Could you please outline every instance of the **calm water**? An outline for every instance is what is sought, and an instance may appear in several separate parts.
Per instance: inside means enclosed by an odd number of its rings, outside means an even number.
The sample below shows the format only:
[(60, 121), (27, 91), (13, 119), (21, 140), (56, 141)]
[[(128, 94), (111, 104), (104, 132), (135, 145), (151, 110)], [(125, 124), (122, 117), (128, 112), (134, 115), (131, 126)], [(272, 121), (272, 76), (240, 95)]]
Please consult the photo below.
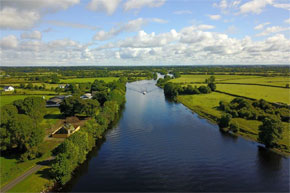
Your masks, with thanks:
[[(129, 192), (138, 191), (149, 192), (166, 191), (172, 192), (235, 191), (252, 191), (267, 192), (289, 191), (289, 160), (258, 147), (256, 143), (226, 135), (220, 133), (216, 125), (211, 124), (204, 119), (200, 118), (181, 104), (177, 104), (166, 100), (161, 89), (157, 88), (154, 81), (142, 81), (127, 84), (127, 102), (121, 118), (118, 124), (106, 134), (106, 140), (92, 152), (87, 162), (76, 172), (75, 177), (63, 190), (70, 192)], [(146, 96), (139, 92), (148, 91)]]

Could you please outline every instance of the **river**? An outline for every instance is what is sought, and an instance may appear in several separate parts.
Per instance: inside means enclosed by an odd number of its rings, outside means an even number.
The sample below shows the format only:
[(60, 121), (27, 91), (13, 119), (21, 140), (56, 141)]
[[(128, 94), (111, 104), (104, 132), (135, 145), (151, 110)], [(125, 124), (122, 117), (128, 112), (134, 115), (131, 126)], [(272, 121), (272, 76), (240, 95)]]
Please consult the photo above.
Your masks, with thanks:
[[(166, 100), (162, 90), (155, 86), (156, 81), (150, 80), (127, 83), (126, 105), (118, 124), (108, 131), (103, 142), (89, 155), (89, 159), (76, 171), (74, 178), (66, 185), (62, 191), (71, 192), (154, 192), (162, 191), (173, 192), (193, 192), (224, 191), (231, 192), (235, 191), (244, 192), (268, 192), (289, 191), (289, 159), (259, 147), (257, 143), (223, 134), (219, 130), (217, 126), (193, 113), (183, 105)], [(146, 95), (141, 93), (147, 91)]]

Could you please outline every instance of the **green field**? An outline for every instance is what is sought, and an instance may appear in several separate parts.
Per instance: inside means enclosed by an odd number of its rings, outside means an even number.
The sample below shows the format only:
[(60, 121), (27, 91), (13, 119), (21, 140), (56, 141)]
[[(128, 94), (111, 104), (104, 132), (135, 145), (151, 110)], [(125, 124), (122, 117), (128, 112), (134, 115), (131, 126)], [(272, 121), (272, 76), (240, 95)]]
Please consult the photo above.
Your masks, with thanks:
[(217, 84), (217, 90), (228, 93), (238, 95), (252, 98), (257, 99), (263, 99), (270, 102), (280, 102), (288, 104), (290, 104), (290, 89), (263, 86), (249, 85), (241, 85), (221, 84)]
[[(189, 95), (182, 95), (178, 96), (177, 100), (201, 116), (210, 120), (213, 122), (217, 122), (218, 118), (220, 118), (223, 113), (222, 111), (218, 110), (219, 102), (221, 101), (230, 102), (234, 97), (225, 94), (213, 92), (209, 94)], [(245, 132), (238, 132), (238, 134), (255, 141), (257, 141), (258, 133), (258, 127), (263, 123), (255, 120), (248, 120), (240, 118), (233, 118), (232, 121), (236, 122), (240, 128), (242, 128)], [(282, 133), (283, 138), (278, 142), (288, 148), (283, 150), (289, 154), (290, 154), (289, 133), (290, 135), (289, 123), (283, 122), (283, 135)]]
[(40, 158), (23, 162), (19, 162), (16, 158), (17, 157), (2, 156), (0, 157), (1, 169), (0, 175), (1, 181), (1, 187), (7, 183), (11, 180), (18, 176), (22, 173), (34, 166), (37, 162), (42, 161), (46, 159), (51, 156), (51, 152), (55, 147), (59, 145), (60, 141), (54, 140), (50, 140), (48, 141), (44, 141), (39, 148), (41, 153), (44, 155)]
[(61, 79), (61, 83), (69, 83), (67, 84), (74, 83), (88, 83), (88, 82), (92, 83), (96, 80), (102, 80), (106, 82), (107, 84), (107, 82), (111, 82), (115, 80), (119, 80), (118, 79), (117, 77), (101, 77), (99, 78), (81, 78), (65, 79)]
[[(260, 76), (239, 75), (215, 75), (217, 85), (219, 83), (228, 83), (249, 84), (259, 84), (273, 86), (279, 86), (284, 87), (287, 85), (285, 84), (290, 84), (290, 78), (285, 76), (266, 77)], [(184, 84), (195, 83), (200, 83), (206, 81), (204, 80), (208, 78), (212, 75), (183, 75), (179, 78), (171, 80), (171, 82)]]
[[(21, 99), (23, 99), (29, 97), (42, 97), (42, 95), (13, 95), (9, 96), (10, 95), (6, 95), (4, 96), (0, 96), (0, 107), (4, 105), (9, 104), (16, 100)], [(43, 95), (46, 98), (44, 99), (48, 99), (53, 96), (50, 95), (48, 96), (49, 95)]]

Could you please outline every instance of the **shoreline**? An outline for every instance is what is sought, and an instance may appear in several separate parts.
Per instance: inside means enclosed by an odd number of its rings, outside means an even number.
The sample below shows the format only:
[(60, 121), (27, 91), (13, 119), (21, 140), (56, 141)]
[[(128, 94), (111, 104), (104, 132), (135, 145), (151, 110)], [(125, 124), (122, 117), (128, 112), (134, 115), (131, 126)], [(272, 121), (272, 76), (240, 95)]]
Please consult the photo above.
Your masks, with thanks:
[[(218, 117), (214, 115), (210, 114), (207, 113), (200, 110), (197, 109), (199, 108), (194, 108), (187, 105), (183, 103), (179, 100), (177, 98), (177, 102), (183, 105), (187, 108), (192, 112), (195, 113), (202, 118), (206, 119), (207, 120), (211, 123), (216, 125), (218, 124), (217, 119), (218, 121)], [(280, 155), (284, 157), (290, 157), (290, 153), (279, 150), (281, 149), (271, 148), (267, 148), (267, 150), (271, 151)], [(259, 142), (252, 138), (239, 133), (232, 133), (231, 131), (231, 134), (237, 137), (241, 137), (246, 140), (256, 142), (258, 145), (259, 143)]]

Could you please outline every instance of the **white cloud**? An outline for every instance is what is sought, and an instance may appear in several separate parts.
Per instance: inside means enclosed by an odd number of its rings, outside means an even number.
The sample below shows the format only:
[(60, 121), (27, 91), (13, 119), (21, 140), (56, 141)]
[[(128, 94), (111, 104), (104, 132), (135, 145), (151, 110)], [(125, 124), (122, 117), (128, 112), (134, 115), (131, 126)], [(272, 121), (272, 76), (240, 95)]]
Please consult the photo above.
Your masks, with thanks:
[(127, 0), (127, 1), (124, 5), (124, 10), (127, 11), (133, 9), (140, 9), (144, 7), (151, 7), (149, 8), (159, 7), (163, 5), (166, 1), (167, 0)]
[(200, 25), (196, 28), (200, 30), (208, 30), (213, 29), (216, 27), (212, 25), (208, 25), (202, 24), (204, 25)]
[(118, 6), (121, 1), (122, 0), (91, 0), (91, 1), (87, 6), (87, 8), (93, 11), (105, 11), (108, 15), (112, 15), (114, 13)]
[(241, 2), (241, 0), (236, 0), (232, 1), (234, 0), (229, 1), (225, 0), (220, 0), (220, 2), (218, 3), (214, 3), (213, 6), (217, 8), (222, 9), (220, 10), (224, 13), (226, 13), (230, 12), (238, 7)]
[(208, 15), (210, 19), (214, 20), (218, 20), (221, 19), (221, 15)]
[(132, 32), (140, 30), (142, 26), (146, 25), (149, 22), (164, 23), (168, 22), (167, 21), (157, 18), (147, 19), (141, 18), (140, 18), (133, 20), (129, 21), (125, 24), (119, 24), (119, 26), (113, 27), (110, 31), (106, 32), (102, 30), (96, 33), (95, 37), (94, 35), (94, 40), (97, 40), (102, 41), (110, 39), (118, 35), (123, 32)]
[(40, 40), (42, 37), (42, 36), (41, 32), (36, 30), (36, 31), (29, 32), (25, 32), (21, 34), (21, 38), (24, 39), (36, 39)]
[(156, 34), (157, 33), (147, 33), (141, 30), (136, 35), (104, 44), (94, 48), (90, 48), (88, 43), (80, 43), (69, 39), (55, 40), (47, 42), (43, 42), (38, 40), (19, 40), (13, 35), (8, 36), (0, 40), (1, 46), (0, 56), (1, 58), (1, 65), (100, 65), (133, 65), (146, 64), (150, 65), (166, 64), (170, 65), (203, 64), (289, 64), (290, 40), (286, 38), (284, 34), (277, 34), (266, 39), (258, 41), (254, 41), (249, 36), (242, 39), (233, 38), (223, 33), (203, 31), (212, 27), (205, 25), (199, 25), (197, 26), (189, 26), (177, 31), (173, 29), (168, 32)]
[(267, 5), (271, 5), (273, 2), (273, 0), (252, 0), (248, 2), (243, 4), (244, 5), (241, 5), (240, 9), (240, 13), (245, 14), (245, 13), (249, 13), (260, 14)]
[(192, 11), (188, 10), (180, 10), (173, 12), (173, 14), (180, 15), (188, 14), (192, 14)]
[(41, 18), (41, 17), (47, 13), (66, 9), (78, 3), (81, 0), (24, 0), (1, 0), (0, 17), (0, 28), (5, 29), (17, 29), (15, 30), (24, 29), (28, 29), (33, 27)]
[(284, 4), (274, 3), (273, 6), (277, 8), (282, 8), (283, 9), (290, 10), (290, 4), (288, 3), (289, 4)]
[(25, 10), (19, 11), (14, 8), (10, 8), (8, 7), (1, 10), (0, 11), (0, 28), (5, 29), (27, 29), (32, 27), (37, 23), (40, 18), (40, 16), (38, 12), (34, 11), (27, 11)]
[(290, 18), (283, 21), (286, 22), (284, 23), (290, 24)]
[(288, 32), (290, 28), (288, 27), (289, 28), (278, 26), (273, 26), (271, 27), (266, 28), (263, 32), (262, 32), (256, 35), (257, 36), (265, 36), (269, 35), (273, 33), (276, 33), (286, 31), (288, 30)]
[(261, 24), (260, 24), (254, 27), (255, 30), (260, 30), (264, 28), (265, 26), (270, 24), (270, 22), (266, 22)]
[(45, 22), (50, 24), (63, 27), (67, 27), (81, 29), (86, 29), (95, 30), (99, 27), (95, 26), (92, 26), (84, 24), (71, 22), (67, 22), (55, 20), (46, 20)]
[(11, 35), (4, 37), (0, 40), (0, 45), (1, 49), (8, 49), (17, 48), (18, 45), (18, 41), (16, 37), (17, 36)]

